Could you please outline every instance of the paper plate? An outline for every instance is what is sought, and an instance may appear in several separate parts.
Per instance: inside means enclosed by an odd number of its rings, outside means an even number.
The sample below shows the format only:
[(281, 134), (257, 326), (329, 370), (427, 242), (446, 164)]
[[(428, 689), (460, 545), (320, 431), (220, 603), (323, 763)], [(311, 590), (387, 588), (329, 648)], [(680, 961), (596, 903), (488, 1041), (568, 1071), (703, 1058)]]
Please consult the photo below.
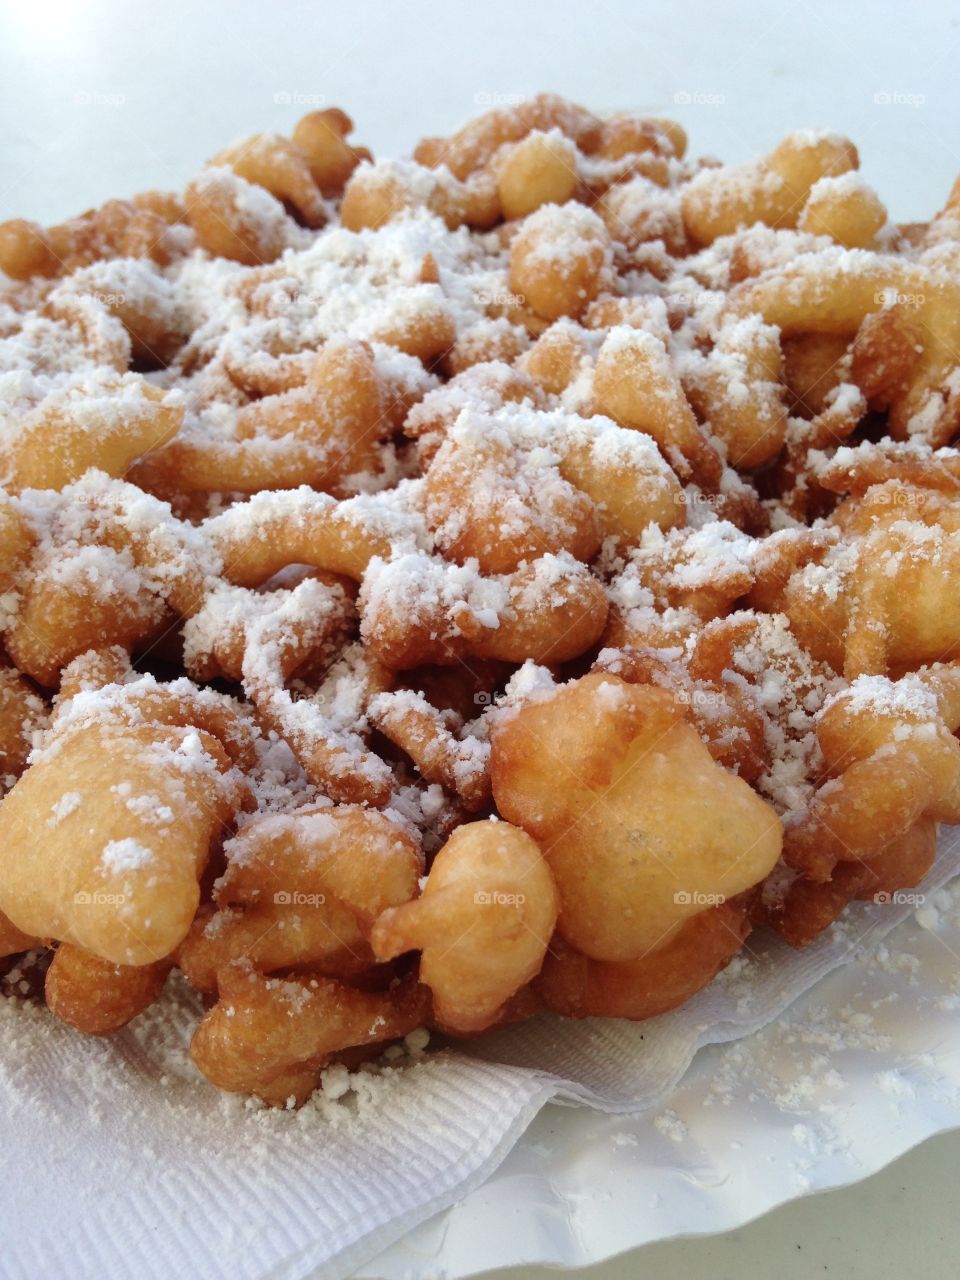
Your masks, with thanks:
[(726, 1231), (798, 1196), (853, 1183), (875, 1172), (927, 1138), (960, 1125), (960, 883), (957, 879), (919, 905), (915, 914), (872, 951), (866, 949), (803, 996), (771, 1025), (746, 1039), (702, 1049), (681, 1084), (658, 1107), (639, 1116), (606, 1116), (584, 1108), (546, 1107), (490, 1180), (454, 1207), (421, 1226), (357, 1273), (364, 1280), (410, 1280), (410, 1276), (456, 1279), (489, 1269), (531, 1263), (581, 1268), (644, 1244), (677, 1237)]

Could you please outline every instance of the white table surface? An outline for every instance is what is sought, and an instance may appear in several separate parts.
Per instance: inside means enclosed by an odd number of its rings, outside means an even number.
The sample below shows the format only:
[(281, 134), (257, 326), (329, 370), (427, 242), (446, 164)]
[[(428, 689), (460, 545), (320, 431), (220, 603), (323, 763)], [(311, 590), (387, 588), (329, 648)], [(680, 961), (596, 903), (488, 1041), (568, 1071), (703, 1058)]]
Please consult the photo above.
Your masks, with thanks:
[[(677, 117), (688, 128), (692, 150), (736, 161), (769, 148), (790, 128), (828, 126), (851, 136), (860, 148), (863, 169), (897, 220), (925, 219), (940, 205), (960, 169), (960, 96), (956, 88), (960, 13), (947, 3), (823, 2), (770, 4), (744, 0), (708, 3), (529, 0), (350, 0), (311, 4), (288, 0), (162, 0), (0, 0), (0, 217), (25, 216), (49, 223), (113, 197), (148, 188), (178, 188), (224, 143), (253, 130), (288, 130), (300, 115), (318, 105), (341, 105), (355, 117), (356, 139), (382, 154), (405, 154), (423, 134), (448, 132), (487, 105), (544, 89), (555, 90), (598, 110), (633, 109)], [(604, 1280), (630, 1277), (806, 1280), (815, 1275), (876, 1280), (936, 1280), (957, 1274), (960, 1234), (955, 1192), (960, 1134), (937, 1138), (858, 1186), (796, 1202), (728, 1235), (656, 1245), (581, 1273)], [(537, 1267), (495, 1273), (516, 1280), (547, 1274)], [(550, 1107), (535, 1124), (558, 1123), (558, 1113)]]

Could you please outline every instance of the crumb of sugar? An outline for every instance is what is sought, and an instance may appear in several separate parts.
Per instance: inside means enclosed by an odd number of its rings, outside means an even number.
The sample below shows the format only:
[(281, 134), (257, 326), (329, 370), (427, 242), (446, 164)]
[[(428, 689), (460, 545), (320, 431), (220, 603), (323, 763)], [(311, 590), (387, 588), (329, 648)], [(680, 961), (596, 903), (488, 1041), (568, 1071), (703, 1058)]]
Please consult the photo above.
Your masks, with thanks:
[(122, 839), (108, 842), (102, 850), (99, 866), (102, 871), (109, 874), (117, 874), (129, 871), (139, 871), (152, 865), (157, 860), (154, 851), (130, 836)]
[(51, 807), (50, 816), (47, 820), (47, 825), (53, 827), (58, 825), (67, 817), (78, 809), (82, 803), (82, 797), (80, 793), (75, 791), (69, 791), (62, 794), (56, 802)]
[(654, 1119), (654, 1125), (657, 1131), (674, 1142), (681, 1143), (686, 1139), (689, 1133), (687, 1126), (673, 1110), (668, 1108), (656, 1115)]

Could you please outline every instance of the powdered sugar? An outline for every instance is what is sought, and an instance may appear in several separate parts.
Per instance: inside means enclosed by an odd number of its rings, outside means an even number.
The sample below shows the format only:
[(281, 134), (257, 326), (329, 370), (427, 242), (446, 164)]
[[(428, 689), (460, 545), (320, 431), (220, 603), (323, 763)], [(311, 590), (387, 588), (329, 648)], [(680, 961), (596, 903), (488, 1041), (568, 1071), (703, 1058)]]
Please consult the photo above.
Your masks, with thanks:
[(105, 874), (114, 875), (132, 871), (141, 871), (151, 866), (156, 860), (155, 852), (132, 837), (126, 837), (120, 840), (111, 841), (103, 847), (99, 867)]

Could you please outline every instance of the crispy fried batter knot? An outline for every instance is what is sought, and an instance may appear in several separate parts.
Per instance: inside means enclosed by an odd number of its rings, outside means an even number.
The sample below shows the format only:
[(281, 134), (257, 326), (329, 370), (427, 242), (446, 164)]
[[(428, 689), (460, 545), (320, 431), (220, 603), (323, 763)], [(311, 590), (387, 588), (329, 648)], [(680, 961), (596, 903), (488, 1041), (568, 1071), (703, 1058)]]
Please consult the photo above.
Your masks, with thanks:
[(729, 662), (714, 661), (714, 632), (728, 621), (722, 618), (718, 623), (704, 627), (692, 645), (690, 656), (681, 662), (675, 652), (646, 646), (602, 650), (594, 669), (610, 672), (631, 684), (654, 685), (671, 690), (686, 709), (687, 715), (715, 760), (751, 784), (770, 766), (770, 752), (766, 741), (763, 712), (755, 693), (740, 674), (729, 669)]
[(276, 199), (293, 207), (306, 226), (313, 228), (322, 226), (326, 220), (326, 212), (306, 154), (293, 141), (275, 133), (254, 135), (220, 151), (210, 162), (213, 167), (227, 167), (240, 178), (266, 190)]
[(512, 574), (480, 578), (473, 564), (462, 568), (422, 553), (408, 553), (388, 562), (372, 560), (360, 591), (361, 635), (372, 653), (389, 669), (405, 670), (426, 664), (452, 664), (468, 656), (519, 663), (529, 658), (541, 663), (567, 661), (580, 655), (600, 638), (607, 615), (607, 602), (601, 585), (583, 564), (566, 554), (548, 554), (523, 564)]
[(723, 461), (716, 447), (698, 423), (662, 341), (656, 334), (619, 325), (608, 334), (598, 358), (594, 378), (594, 392), (598, 409), (623, 426), (641, 431), (653, 437), (665, 457), (683, 482), (693, 479), (707, 492), (714, 493), (719, 489), (724, 472)]
[(705, 169), (685, 187), (682, 199), (683, 216), (688, 233), (697, 243), (706, 244), (759, 221), (773, 227), (795, 227), (812, 189), (822, 178), (843, 174), (858, 167), (857, 150), (850, 141), (832, 134), (794, 133), (787, 136), (768, 156), (741, 166)]
[(924, 820), (956, 822), (960, 819), (960, 745), (953, 735), (960, 723), (960, 665), (955, 663), (930, 666), (895, 682), (883, 677), (859, 677), (848, 689), (829, 702), (818, 719), (816, 733), (825, 764), (825, 779), (807, 803), (785, 819), (784, 859), (814, 882), (829, 881), (838, 864), (872, 865), (873, 859)]
[(254, 589), (239, 587), (218, 586), (209, 593), (201, 609), (184, 625), (184, 664), (190, 674), (201, 681), (222, 677), (232, 681), (242, 680), (245, 658), (250, 648), (272, 649), (272, 671), (280, 684), (308, 666), (326, 666), (335, 659), (351, 633), (355, 617), (353, 602), (355, 588), (348, 579), (320, 570), (303, 570), (301, 579), (290, 587)]
[(391, 431), (385, 387), (377, 373), (370, 348), (366, 343), (346, 339), (330, 341), (317, 353), (303, 386), (262, 398), (239, 410), (234, 437), (181, 435), (142, 460), (131, 474), (138, 484), (157, 493), (238, 491), (255, 492), (305, 484), (337, 494), (349, 489), (349, 478), (360, 473), (381, 471), (381, 444)]
[(67, 941), (58, 946), (46, 975), (44, 992), (47, 1006), (61, 1021), (86, 1034), (108, 1035), (124, 1026), (151, 1005), (161, 992), (171, 967), (169, 959), (140, 965), (113, 964)]
[(187, 185), (184, 198), (187, 216), (201, 246), (211, 255), (230, 259), (249, 266), (272, 263), (294, 240), (297, 229), (278, 200), (258, 185), (246, 181), (230, 167), (208, 167)]
[(292, 140), (305, 155), (314, 182), (325, 196), (335, 196), (341, 192), (353, 171), (362, 160), (372, 160), (371, 154), (366, 148), (353, 146), (345, 140), (353, 130), (353, 122), (345, 112), (336, 107), (307, 113), (294, 128)]
[(172, 517), (169, 507), (132, 486), (90, 471), (84, 479), (57, 492), (34, 493), (28, 507), (12, 502), (3, 508), (7, 525), (0, 552), (10, 551), (11, 560), (2, 565), (19, 599), (5, 626), (5, 647), (20, 670), (42, 684), (55, 687), (64, 666), (87, 649), (120, 645), (128, 650), (167, 627), (174, 615), (189, 616), (200, 607), (213, 564), (207, 547), (194, 529)]
[(354, 806), (314, 807), (289, 814), (255, 816), (224, 847), (228, 866), (214, 889), (218, 909), (202, 909), (177, 953), (177, 962), (191, 984), (202, 992), (215, 992), (220, 974), (228, 965), (245, 958), (261, 973), (293, 968), (342, 978), (372, 967), (375, 961), (367, 940), (374, 922), (383, 910), (405, 903), (416, 895), (424, 860), (417, 845), (406, 832), (386, 815)]
[(507, 220), (525, 217), (545, 204), (563, 205), (575, 196), (578, 185), (578, 152), (572, 141), (558, 132), (532, 131), (521, 141), (509, 147), (496, 165), (497, 192), (503, 216)]
[(260, 586), (288, 565), (305, 564), (360, 582), (373, 557), (389, 558), (394, 536), (414, 536), (416, 521), (393, 520), (393, 527), (384, 527), (376, 518), (376, 509), (362, 498), (338, 501), (305, 486), (275, 495), (268, 493), (231, 508), (206, 523), (205, 532), (222, 561), (226, 581), (243, 586)]
[(821, 881), (799, 876), (772, 894), (772, 901), (763, 906), (760, 918), (771, 925), (791, 946), (802, 949), (838, 919), (851, 901), (872, 900), (879, 904), (887, 904), (895, 893), (912, 888), (920, 882), (932, 866), (936, 856), (938, 825), (932, 819), (922, 818), (901, 834), (892, 837), (866, 861), (846, 861), (837, 863), (829, 880)]
[(727, 521), (715, 521), (700, 529), (688, 527), (662, 532), (650, 526), (637, 547), (630, 549), (622, 568), (608, 587), (612, 606), (603, 642), (609, 646), (668, 646), (685, 639), (704, 622), (723, 616), (754, 585), (754, 561), (762, 544), (744, 535)]
[(710, 982), (741, 948), (751, 929), (746, 895), (706, 909), (684, 923), (665, 944), (631, 961), (598, 961), (576, 951), (559, 937), (555, 938), (534, 987), (548, 1008), (569, 1017), (616, 1017), (640, 1020), (659, 1015), (681, 1004)]
[(828, 459), (824, 459), (817, 470), (817, 479), (824, 488), (834, 493), (862, 496), (874, 485), (896, 479), (910, 487), (924, 488), (954, 495), (960, 494), (960, 452), (948, 448), (933, 450), (914, 443), (885, 440), (879, 443), (864, 441), (856, 445), (840, 448)]
[(539, 94), (515, 106), (494, 109), (474, 119), (450, 138), (427, 138), (419, 143), (414, 154), (419, 163), (430, 166), (445, 166), (461, 180), (486, 165), (504, 144), (519, 142), (532, 132), (558, 130), (585, 152), (593, 152), (601, 145), (604, 135), (603, 123), (588, 111), (552, 94)]
[[(307, 623), (304, 631), (297, 626), (287, 633), (283, 611), (262, 617), (247, 632), (242, 668), (243, 687), (262, 720), (285, 738), (310, 777), (338, 802), (383, 805), (389, 801), (394, 779), (389, 767), (376, 755), (366, 749), (362, 736), (366, 706), (371, 698), (391, 685), (392, 675), (362, 650), (349, 649), (327, 673), (324, 685), (295, 700), (285, 685), (285, 671), (302, 657), (318, 658), (331, 632), (326, 620), (332, 620), (334, 636), (341, 628), (336, 599), (331, 610), (329, 601), (316, 619), (298, 619)], [(345, 668), (351, 686), (344, 699), (338, 697), (339, 669)]]
[(410, 950), (422, 951), (420, 978), (432, 991), (435, 1017), (442, 1028), (453, 1032), (479, 1032), (494, 1023), (506, 1002), (538, 973), (557, 919), (558, 901), (552, 874), (536, 843), (525, 832), (507, 823), (491, 820), (460, 826), (437, 854), (422, 897), (382, 913), (374, 928), (371, 941), (378, 959), (387, 960)]
[(462, 440), (448, 437), (438, 450), (426, 472), (424, 493), (427, 522), (444, 553), (461, 563), (474, 557), (484, 573), (510, 573), (523, 562), (549, 552), (568, 552), (577, 559), (588, 563), (600, 548), (600, 530), (594, 503), (548, 465), (532, 469), (503, 436), (490, 431)]
[(337, 108), (307, 114), (297, 125), (292, 140), (275, 133), (254, 135), (219, 152), (201, 174), (188, 185), (185, 198), (186, 215), (207, 252), (252, 266), (273, 262), (288, 245), (298, 241), (298, 227), (285, 213), (285, 206), (294, 210), (301, 224), (315, 230), (327, 222), (327, 209), (322, 196), (338, 194), (360, 160), (371, 158), (364, 148), (353, 149), (345, 140), (354, 127), (348, 116)]
[(489, 745), (468, 732), (461, 738), (457, 732), (464, 727), (462, 718), (450, 709), (444, 714), (421, 693), (410, 689), (382, 692), (371, 700), (367, 714), (378, 730), (413, 760), (421, 776), (429, 782), (441, 784), (460, 801), (466, 810), (473, 812), (483, 809), (490, 800), (489, 762)]
[(675, 939), (684, 924), (710, 906), (742, 893), (766, 877), (780, 855), (781, 829), (776, 813), (743, 782), (715, 763), (673, 695), (665, 689), (627, 685), (615, 676), (592, 674), (532, 700), (493, 728), (491, 763), (494, 795), (500, 813), (529, 832), (540, 844), (557, 881), (561, 904), (558, 928), (564, 939), (593, 960), (634, 961)]
[(14, 494), (28, 488), (61, 489), (79, 478), (91, 467), (114, 477), (123, 477), (136, 459), (164, 445), (175, 436), (183, 421), (183, 408), (168, 402), (165, 394), (133, 374), (103, 378), (95, 391), (47, 396), (35, 409), (26, 414), (14, 438), (0, 448), (0, 471), (5, 489)]
[(360, 167), (350, 180), (345, 191), (341, 212), (342, 225), (352, 231), (380, 228), (409, 209), (425, 208), (442, 219), (451, 230), (463, 225), (485, 230), (499, 221), (500, 211), (496, 188), (492, 175), (482, 173), (462, 182), (445, 171), (436, 172), (411, 162), (381, 162)]
[(600, 292), (610, 268), (611, 252), (610, 239), (603, 221), (593, 212), (575, 202), (562, 206), (546, 205), (527, 217), (511, 247), (510, 286), (540, 318), (551, 322), (565, 316), (578, 318)]
[(97, 692), (81, 692), (61, 705), (49, 738), (7, 797), (0, 811), (0, 907), (16, 927), (32, 935), (72, 942), (110, 965), (149, 965), (170, 955), (186, 934), (200, 901), (199, 881), (212, 846), (243, 802), (245, 790), (238, 767), (252, 763), (252, 731), (236, 704), (221, 695), (201, 691), (184, 679), (165, 686), (147, 677), (128, 685), (109, 685)]
[(691, 357), (683, 378), (684, 390), (701, 420), (709, 422), (712, 432), (724, 443), (730, 463), (737, 468), (756, 468), (776, 458), (784, 443), (787, 427), (779, 336), (775, 328), (751, 319), (724, 324), (713, 348), (707, 355)]
[(113, 200), (68, 221), (45, 229), (25, 219), (13, 219), (0, 224), (0, 270), (14, 280), (25, 280), (35, 276), (56, 277), (69, 274), (92, 263), (117, 258), (150, 258), (161, 267), (169, 264), (175, 254), (167, 226), (183, 217), (177, 198), (150, 191), (128, 201)]
[(818, 180), (811, 189), (797, 224), (800, 230), (827, 236), (847, 248), (870, 248), (874, 246), (877, 234), (887, 222), (886, 210), (878, 196), (854, 169), (840, 176), (826, 176)]
[(428, 461), (424, 479), (424, 515), (439, 548), (460, 563), (474, 558), (484, 574), (511, 573), (524, 561), (563, 551), (586, 563), (594, 558), (603, 538), (613, 538), (625, 546), (637, 542), (651, 523), (665, 529), (684, 523), (684, 493), (653, 441), (637, 432), (621, 429), (603, 417), (584, 419), (570, 415), (562, 426), (553, 415), (508, 409), (497, 415), (462, 413)]
[[(410, 537), (418, 522), (398, 519), (388, 526), (378, 524), (375, 507), (362, 498), (340, 502), (305, 488), (282, 495), (283, 501), (275, 504), (269, 494), (237, 507), (208, 522), (205, 532), (222, 559), (225, 577), (239, 587), (215, 590), (185, 632), (187, 666), (202, 679), (219, 670), (235, 678), (239, 674), (261, 717), (285, 737), (311, 777), (336, 801), (382, 805), (389, 799), (394, 779), (387, 765), (367, 750), (361, 738), (368, 699), (392, 686), (393, 676), (373, 652), (350, 645), (331, 668), (330, 644), (342, 641), (354, 613), (347, 578), (361, 579), (373, 558), (391, 555), (392, 537)], [(299, 564), (321, 567), (294, 590), (250, 591), (286, 567)], [(296, 701), (285, 686), (290, 676), (316, 665), (326, 672), (323, 685)]]
[(354, 1046), (370, 1045), (401, 1037), (423, 1024), (429, 1013), (429, 997), (424, 987), (405, 981), (382, 993), (363, 991), (329, 978), (295, 974), (285, 978), (266, 978), (247, 964), (225, 968), (220, 981), (220, 999), (202, 1021), (193, 1038), (190, 1051), (197, 1066), (212, 1083), (226, 1091), (257, 1095), (264, 1102), (280, 1106), (305, 1101), (317, 1085), (319, 1072), (335, 1053)]
[[(190, 673), (204, 680), (220, 675), (241, 682), (261, 720), (286, 739), (310, 778), (336, 800), (382, 805), (390, 798), (392, 777), (385, 763), (365, 750), (360, 734), (367, 700), (391, 685), (393, 676), (355, 646), (344, 649), (356, 619), (352, 582), (324, 571), (310, 571), (294, 588), (257, 591), (242, 587), (222, 587), (211, 592), (201, 610), (184, 627), (184, 661)], [(340, 673), (348, 677), (352, 686), (345, 699), (336, 697)], [(286, 685), (295, 676), (301, 697), (296, 698)]]
[(810, 563), (799, 566), (786, 582), (781, 605), (803, 647), (852, 679), (861, 674), (885, 674), (956, 656), (960, 649), (960, 505), (954, 495), (891, 481), (876, 485), (838, 509), (831, 521), (839, 530), (839, 540), (825, 548), (814, 548)]
[(732, 290), (729, 307), (737, 315), (759, 314), (766, 323), (779, 326), (783, 339), (812, 334), (852, 339), (852, 378), (865, 395), (871, 409), (887, 414), (886, 432), (895, 440), (925, 441), (937, 448), (950, 442), (960, 427), (960, 398), (956, 373), (960, 340), (960, 291), (949, 266), (932, 254), (915, 260), (890, 253), (849, 252), (839, 246), (804, 255), (783, 267), (775, 266)]
[(596, 198), (611, 186), (638, 174), (665, 186), (669, 178), (668, 159), (682, 157), (686, 148), (686, 132), (674, 121), (618, 114), (602, 121), (580, 107), (549, 94), (541, 94), (512, 107), (495, 109), (469, 123), (451, 138), (425, 138), (415, 150), (415, 159), (422, 165), (447, 169), (461, 181), (493, 170), (505, 218), (518, 218), (549, 202), (560, 204), (574, 196)]

